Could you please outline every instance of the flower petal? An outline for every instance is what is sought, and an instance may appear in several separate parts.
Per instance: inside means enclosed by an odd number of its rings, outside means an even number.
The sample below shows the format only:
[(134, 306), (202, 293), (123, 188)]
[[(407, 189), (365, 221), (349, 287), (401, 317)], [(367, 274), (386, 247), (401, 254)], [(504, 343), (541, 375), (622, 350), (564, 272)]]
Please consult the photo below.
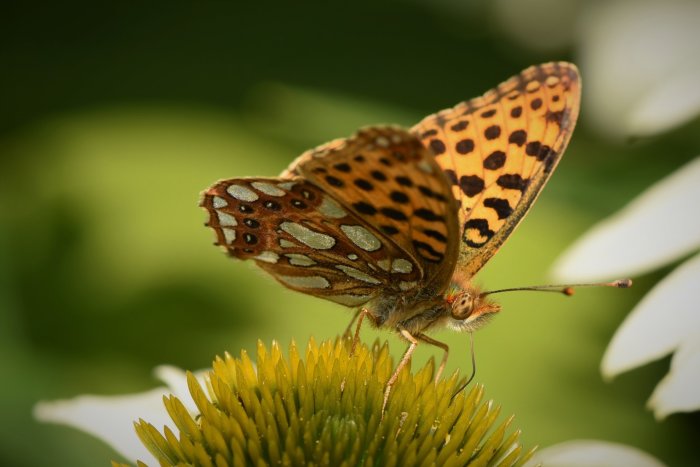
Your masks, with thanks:
[(647, 467), (664, 467), (663, 463), (647, 453), (636, 448), (620, 444), (594, 440), (574, 440), (551, 446), (536, 452), (532, 459), (528, 462), (527, 466), (544, 465), (551, 467), (613, 467), (624, 466)]
[(657, 85), (645, 98), (641, 99), (639, 104), (631, 110), (627, 123), (627, 134), (634, 136), (645, 136), (671, 129), (692, 119), (700, 113), (700, 66), (695, 69), (682, 71), (670, 77), (663, 83)]
[(593, 227), (558, 259), (554, 267), (554, 275), (565, 281), (585, 281), (639, 274), (649, 271), (682, 257), (700, 247), (700, 216), (694, 214), (697, 209), (697, 202), (700, 198), (700, 156), (649, 188), (619, 212)]
[(700, 255), (697, 255), (681, 265), (656, 285), (631, 312), (617, 331), (603, 357), (602, 368), (603, 375), (609, 378), (630, 369), (662, 357), (700, 334), (700, 313), (696, 302), (698, 284), (700, 284)]
[(133, 461), (139, 459), (151, 465), (157, 464), (156, 460), (146, 449), (137, 436), (132, 423), (140, 418), (148, 420), (156, 426), (168, 425), (173, 428), (172, 423), (163, 407), (162, 397), (169, 391), (164, 386), (146, 392), (124, 396), (101, 396), (83, 395), (72, 399), (37, 403), (34, 408), (34, 417), (40, 421), (67, 425), (86, 432), (104, 441), (128, 460)]
[[(602, 2), (589, 9), (581, 21), (580, 65), (585, 77), (587, 92), (584, 97), (589, 122), (602, 132), (618, 138), (628, 138), (631, 132), (656, 133), (688, 120), (700, 111), (697, 85), (688, 90), (685, 79), (675, 80), (680, 76), (698, 76), (699, 70), (695, 47), (700, 41), (700, 30), (697, 26), (697, 19), (700, 15), (700, 3), (686, 0), (648, 1), (630, 2)], [(683, 91), (691, 94), (687, 100), (677, 99)], [(659, 111), (661, 115), (650, 115), (650, 110)]]
[(656, 387), (647, 405), (654, 411), (656, 419), (662, 419), (672, 413), (679, 412), (687, 412), (700, 410), (700, 360), (700, 330), (694, 336), (686, 336), (686, 338), (674, 355), (671, 364), (671, 370)]
[[(36, 404), (34, 408), (34, 417), (40, 421), (68, 425), (86, 432), (104, 441), (127, 459), (132, 461), (139, 459), (152, 465), (157, 463), (156, 459), (148, 452), (137, 436), (132, 423), (142, 418), (157, 427), (168, 426), (175, 432), (176, 428), (163, 406), (163, 396), (174, 393), (193, 414), (196, 410), (188, 392), (185, 372), (173, 366), (161, 365), (154, 370), (157, 377), (166, 383), (169, 387), (160, 387), (141, 393), (116, 396), (105, 396), (83, 395), (67, 400), (43, 401)], [(205, 372), (199, 372), (197, 376), (201, 384)]]

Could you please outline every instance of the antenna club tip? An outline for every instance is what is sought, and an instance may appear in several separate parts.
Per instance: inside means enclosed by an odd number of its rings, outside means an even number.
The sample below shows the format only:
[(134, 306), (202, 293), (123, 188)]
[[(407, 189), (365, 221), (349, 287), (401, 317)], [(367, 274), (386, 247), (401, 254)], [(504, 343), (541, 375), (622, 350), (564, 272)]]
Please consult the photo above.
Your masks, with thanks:
[(613, 282), (613, 285), (618, 288), (629, 288), (633, 285), (633, 281), (630, 279), (621, 279)]
[(567, 296), (573, 296), (575, 292), (575, 291), (573, 287), (566, 287), (562, 289), (562, 293)]

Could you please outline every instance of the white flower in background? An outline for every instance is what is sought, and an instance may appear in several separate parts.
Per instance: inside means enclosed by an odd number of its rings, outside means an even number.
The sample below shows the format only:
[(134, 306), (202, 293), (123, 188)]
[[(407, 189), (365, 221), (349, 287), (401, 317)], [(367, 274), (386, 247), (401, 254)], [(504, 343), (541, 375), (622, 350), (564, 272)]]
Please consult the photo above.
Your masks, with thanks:
[(697, 48), (700, 43), (700, 28), (697, 23), (700, 16), (700, 3), (695, 0), (682, 0), (658, 1), (619, 1), (598, 3), (593, 7), (585, 9), (580, 19), (579, 60), (586, 89), (584, 96), (588, 123), (605, 133), (621, 137), (647, 136), (665, 131), (688, 121), (700, 113), (700, 61)]
[(635, 448), (620, 444), (594, 440), (578, 440), (558, 444), (537, 451), (527, 466), (543, 465), (549, 467), (615, 467), (624, 466), (647, 467), (661, 467), (665, 465), (649, 454)]
[[(157, 378), (167, 385), (141, 393), (117, 396), (103, 396), (83, 395), (67, 400), (38, 402), (34, 409), (34, 417), (40, 421), (67, 425), (86, 432), (104, 441), (127, 459), (132, 460), (139, 459), (151, 465), (158, 465), (157, 461), (144, 446), (136, 434), (133, 423), (140, 419), (145, 419), (155, 426), (167, 426), (176, 433), (177, 431), (163, 404), (163, 397), (172, 394), (181, 400), (190, 413), (195, 414), (197, 410), (189, 394), (184, 371), (174, 367), (163, 365), (153, 370)], [(197, 374), (198, 379), (202, 385), (203, 374)]]
[(653, 135), (683, 124), (700, 114), (700, 60), (697, 49), (700, 39), (700, 2), (693, 0), (623, 0), (600, 2), (576, 0), (498, 0), (490, 3), (505, 33), (510, 34), (519, 45), (547, 52), (573, 47), (585, 88), (582, 118), (602, 133), (617, 139)]
[[(588, 281), (644, 273), (682, 258), (700, 249), (700, 217), (697, 213), (700, 200), (700, 156), (693, 161), (648, 189), (617, 214), (595, 226), (578, 241), (555, 264), (555, 275), (562, 281)], [(674, 352), (670, 371), (656, 388), (648, 404), (659, 419), (671, 413), (700, 410), (700, 308), (697, 297), (700, 280), (700, 255), (696, 255), (683, 263), (653, 288), (633, 310), (615, 334), (603, 358), (602, 371), (605, 377), (612, 378), (620, 373), (658, 359)]]

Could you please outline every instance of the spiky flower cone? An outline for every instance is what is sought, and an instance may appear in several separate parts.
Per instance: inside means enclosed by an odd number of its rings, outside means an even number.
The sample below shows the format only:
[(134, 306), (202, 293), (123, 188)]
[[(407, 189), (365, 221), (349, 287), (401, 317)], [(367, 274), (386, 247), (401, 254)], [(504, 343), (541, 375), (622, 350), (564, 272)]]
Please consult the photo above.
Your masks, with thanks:
[(193, 418), (178, 399), (172, 396), (164, 398), (167, 410), (179, 431), (178, 435), (166, 428), (162, 434), (148, 422), (141, 420), (135, 426), (140, 439), (163, 466), (180, 465), (215, 466), (274, 465), (390, 466), (435, 465), (455, 466), (470, 465), (522, 465), (534, 450), (525, 453), (518, 440), (519, 430), (506, 435), (512, 416), (494, 428), (500, 409), (490, 401), (483, 402), (484, 387), (478, 385), (450, 400), (459, 383), (457, 375), (435, 384), (433, 380), (434, 367), (432, 361), (414, 375), (410, 371), (403, 371), (393, 389), (383, 419), (381, 411), (385, 384), (392, 372), (393, 364), (387, 345), (359, 346), (351, 357), (347, 340), (327, 341), (318, 346), (312, 338), (302, 357), (294, 343), (290, 346), (289, 357), (285, 358), (275, 342), (269, 350), (259, 342), (255, 365), (244, 350), (239, 359), (228, 355), (216, 359), (209, 375), (206, 393), (192, 375), (188, 375), (189, 389), (200, 413)]

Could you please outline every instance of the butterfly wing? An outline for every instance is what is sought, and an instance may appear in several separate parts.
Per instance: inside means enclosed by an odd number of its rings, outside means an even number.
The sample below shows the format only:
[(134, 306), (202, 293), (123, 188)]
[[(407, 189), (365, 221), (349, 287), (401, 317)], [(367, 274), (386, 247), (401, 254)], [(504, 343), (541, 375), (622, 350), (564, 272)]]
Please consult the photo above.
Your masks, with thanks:
[(386, 287), (399, 287), (403, 284), (417, 283), (423, 274), (413, 259), (382, 237), (373, 234), (365, 221), (344, 208), (320, 188), (299, 177), (285, 179), (271, 178), (243, 178), (220, 181), (205, 192), (201, 204), (209, 213), (208, 225), (215, 231), (217, 244), (225, 248), (231, 256), (244, 260), (253, 260), (263, 269), (288, 288), (334, 301), (349, 306), (365, 303)]
[(457, 269), (468, 277), (474, 275), (500, 247), (527, 212), (557, 165), (569, 141), (577, 119), (580, 105), (580, 85), (578, 71), (574, 65), (562, 62), (531, 67), (479, 97), (427, 117), (411, 129), (435, 155), (435, 159), (450, 180), (454, 197), (460, 202), (459, 217), (461, 233), (460, 251)]
[[(430, 154), (414, 136), (404, 130), (392, 129), (368, 129), (347, 140), (330, 143), (334, 149), (328, 153), (328, 144), (304, 154), (279, 178), (243, 178), (220, 181), (205, 192), (201, 204), (209, 213), (208, 225), (216, 232), (217, 242), (236, 258), (252, 260), (288, 288), (351, 306), (363, 304), (378, 295), (392, 290), (396, 294), (419, 289), (432, 279), (436, 265), (454, 265), (456, 254), (456, 208), (444, 176)], [(374, 158), (391, 157), (394, 165), (406, 165), (402, 171), (386, 171), (387, 177), (406, 173), (416, 185), (397, 196), (417, 203), (421, 185), (431, 189), (441, 201), (434, 206), (435, 215), (451, 219), (432, 223), (431, 228), (437, 229), (452, 226), (452, 255), (442, 243), (424, 250), (413, 245), (426, 229), (426, 221), (419, 218), (399, 221), (379, 208), (371, 214), (356, 203), (376, 203), (386, 195), (388, 204), (394, 190), (377, 185), (372, 199), (364, 196), (368, 191), (360, 188), (348, 174), (357, 175), (381, 162)], [(412, 166), (426, 161), (432, 174), (425, 178), (422, 170)], [(368, 147), (369, 139), (375, 144), (378, 137), (388, 138), (391, 144)], [(344, 168), (350, 158), (358, 165), (349, 172)], [(329, 177), (334, 174), (345, 183), (341, 187)], [(408, 217), (412, 203), (398, 203), (407, 206), (402, 212)], [(443, 211), (441, 206), (452, 206), (452, 212)], [(356, 188), (341, 190), (347, 184)]]
[(458, 238), (457, 207), (448, 182), (440, 167), (436, 164), (432, 153), (421, 144), (420, 140), (407, 131), (396, 127), (373, 127), (360, 130), (354, 137), (343, 140), (336, 140), (303, 154), (283, 175), (298, 174), (321, 188), (359, 218), (364, 219), (375, 236), (386, 239), (412, 258), (421, 270), (423, 285), (432, 284), (439, 292), (446, 286), (452, 274), (457, 256)]

